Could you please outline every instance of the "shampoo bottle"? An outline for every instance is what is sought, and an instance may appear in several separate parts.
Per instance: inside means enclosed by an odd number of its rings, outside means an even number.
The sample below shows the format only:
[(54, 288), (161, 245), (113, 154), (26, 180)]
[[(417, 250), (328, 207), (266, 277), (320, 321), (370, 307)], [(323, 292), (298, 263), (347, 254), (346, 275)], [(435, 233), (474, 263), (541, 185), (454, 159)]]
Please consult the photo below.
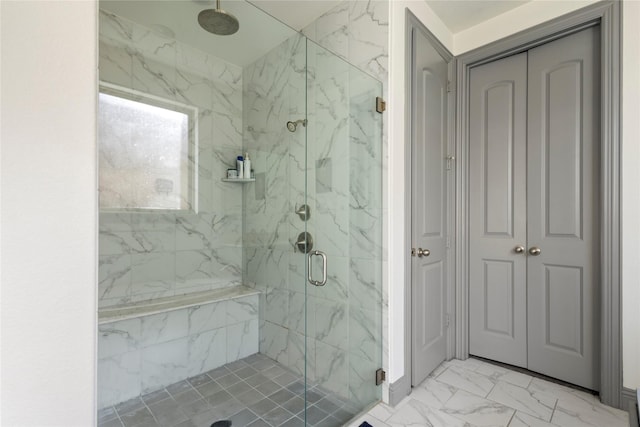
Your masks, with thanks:
[(244, 178), (244, 172), (243, 165), (244, 163), (243, 158), (242, 156), (238, 156), (237, 159), (237, 170), (238, 178), (240, 179)]
[(245, 153), (244, 161), (243, 170), (244, 168), (244, 173), (243, 178), (248, 179), (252, 178), (251, 177), (251, 162), (249, 158), (248, 152)]

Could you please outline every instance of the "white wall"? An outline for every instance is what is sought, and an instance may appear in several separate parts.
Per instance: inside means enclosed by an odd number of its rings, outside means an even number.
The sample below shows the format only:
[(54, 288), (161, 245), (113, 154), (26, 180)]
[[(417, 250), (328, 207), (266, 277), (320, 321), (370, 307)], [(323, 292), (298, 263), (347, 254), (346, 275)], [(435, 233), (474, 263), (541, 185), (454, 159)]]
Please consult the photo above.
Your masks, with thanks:
[(640, 1), (624, 1), (623, 6), (623, 41), (622, 140), (622, 256), (623, 338), (623, 386), (634, 389), (640, 387), (640, 316), (638, 312), (640, 305), (640, 263), (637, 258), (640, 251), (640, 193), (637, 188), (640, 181), (640, 143), (640, 102), (638, 98), (640, 94)]
[(96, 235), (96, 151), (95, 146), (96, 98), (96, 3), (92, 1), (35, 1), (31, 2), (1, 1), (0, 5), (1, 71), (1, 153), (0, 176), (1, 281), (2, 297), (0, 311), (2, 330), (0, 346), (2, 399), (0, 424), (7, 426), (92, 426), (95, 418)]
[(404, 375), (405, 340), (404, 329), (404, 309), (405, 259), (409, 254), (411, 242), (405, 241), (404, 225), (406, 212), (405, 203), (409, 195), (405, 186), (405, 157), (408, 147), (405, 140), (405, 30), (405, 10), (409, 9), (450, 51), (453, 47), (453, 35), (432, 10), (422, 0), (390, 0), (390, 62), (388, 111), (389, 117), (389, 147), (388, 180), (389, 196), (388, 245), (389, 323), (388, 337), (389, 345), (389, 383), (393, 383)]

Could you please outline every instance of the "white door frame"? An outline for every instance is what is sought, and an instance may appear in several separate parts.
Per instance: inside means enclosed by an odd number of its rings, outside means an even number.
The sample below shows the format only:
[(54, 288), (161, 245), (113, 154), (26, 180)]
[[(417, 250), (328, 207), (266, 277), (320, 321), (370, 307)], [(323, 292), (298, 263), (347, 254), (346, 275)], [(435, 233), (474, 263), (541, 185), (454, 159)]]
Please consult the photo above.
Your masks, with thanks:
[(456, 231), (455, 257), (456, 335), (455, 356), (460, 359), (468, 358), (469, 330), (468, 326), (469, 254), (469, 230), (468, 171), (469, 167), (468, 144), (468, 115), (469, 71), (471, 67), (523, 51), (599, 23), (601, 30), (601, 196), (600, 210), (601, 257), (600, 396), (603, 403), (620, 408), (622, 404), (621, 312), (620, 211), (620, 83), (621, 1), (605, 0), (475, 50), (458, 58), (457, 73), (457, 111), (456, 146)]

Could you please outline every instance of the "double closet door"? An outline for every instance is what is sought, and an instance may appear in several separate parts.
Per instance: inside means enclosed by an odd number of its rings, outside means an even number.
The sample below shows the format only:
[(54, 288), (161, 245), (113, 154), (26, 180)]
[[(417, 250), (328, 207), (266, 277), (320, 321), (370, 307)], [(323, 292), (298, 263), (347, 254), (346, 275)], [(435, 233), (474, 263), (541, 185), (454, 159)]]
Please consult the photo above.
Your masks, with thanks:
[(470, 224), (470, 354), (521, 367), (591, 389), (599, 389), (599, 241), (600, 125), (599, 27), (591, 27), (524, 52), (473, 68), (470, 75)]

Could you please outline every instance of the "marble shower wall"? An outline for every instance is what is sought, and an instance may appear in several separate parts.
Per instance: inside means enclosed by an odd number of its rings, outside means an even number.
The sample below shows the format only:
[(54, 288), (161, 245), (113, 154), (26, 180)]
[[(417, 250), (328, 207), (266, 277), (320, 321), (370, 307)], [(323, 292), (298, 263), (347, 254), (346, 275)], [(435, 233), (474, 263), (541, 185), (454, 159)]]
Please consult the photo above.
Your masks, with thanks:
[(237, 185), (224, 183), (219, 180), (226, 175), (226, 169), (235, 165), (233, 159), (242, 152), (242, 69), (127, 20), (102, 10), (100, 16), (99, 76), (102, 81), (193, 106), (198, 107), (198, 190), (197, 194), (198, 212), (101, 212), (99, 236), (99, 305), (103, 307), (128, 302), (199, 291), (239, 284), (242, 279), (242, 189)]
[[(260, 351), (301, 374), (305, 372), (305, 335), (308, 378), (358, 404), (365, 405), (380, 398), (380, 389), (373, 384), (374, 371), (382, 365), (382, 175), (381, 116), (374, 111), (375, 97), (381, 95), (381, 84), (332, 53), (300, 36), (295, 36), (244, 70), (244, 122), (247, 132), (244, 142), (253, 159), (257, 182), (245, 186), (245, 221), (244, 225), (245, 283), (262, 291)], [(308, 285), (305, 275), (306, 256), (295, 251), (293, 244), (300, 232), (307, 230), (313, 235), (315, 249), (323, 250), (329, 258), (327, 286), (318, 288)], [(291, 133), (286, 128), (286, 121), (308, 118), (308, 126)], [(304, 223), (294, 212), (305, 201), (311, 209), (311, 219)], [(313, 274), (318, 275), (322, 268), (316, 264)], [(305, 323), (305, 296), (308, 315)], [(305, 131), (308, 143), (305, 150)]]
[(255, 62), (243, 68), (244, 102), (245, 146), (252, 159), (256, 182), (245, 186), (244, 198), (245, 212), (243, 244), (245, 255), (244, 283), (262, 291), (260, 307), (260, 352), (301, 372), (304, 368), (304, 272), (303, 255), (294, 252), (292, 236), (304, 230), (304, 225), (294, 213), (295, 208), (304, 203), (305, 185), (305, 129), (301, 124), (295, 133), (287, 131), (286, 122), (306, 118), (306, 39), (300, 35), (295, 35)]
[[(354, 66), (382, 82), (382, 97), (388, 100), (389, 74), (389, 16), (390, 0), (345, 0), (303, 29), (303, 33), (310, 39), (344, 59)], [(388, 154), (389, 150), (388, 129), (388, 112), (382, 115), (383, 124), (382, 129), (382, 231), (383, 235), (382, 248), (383, 281), (382, 285), (383, 299), (383, 314), (382, 318), (383, 338), (383, 368), (389, 373), (388, 364), (388, 306), (389, 284), (386, 279), (387, 275), (388, 246), (386, 240), (388, 226), (386, 218), (388, 218)]]

